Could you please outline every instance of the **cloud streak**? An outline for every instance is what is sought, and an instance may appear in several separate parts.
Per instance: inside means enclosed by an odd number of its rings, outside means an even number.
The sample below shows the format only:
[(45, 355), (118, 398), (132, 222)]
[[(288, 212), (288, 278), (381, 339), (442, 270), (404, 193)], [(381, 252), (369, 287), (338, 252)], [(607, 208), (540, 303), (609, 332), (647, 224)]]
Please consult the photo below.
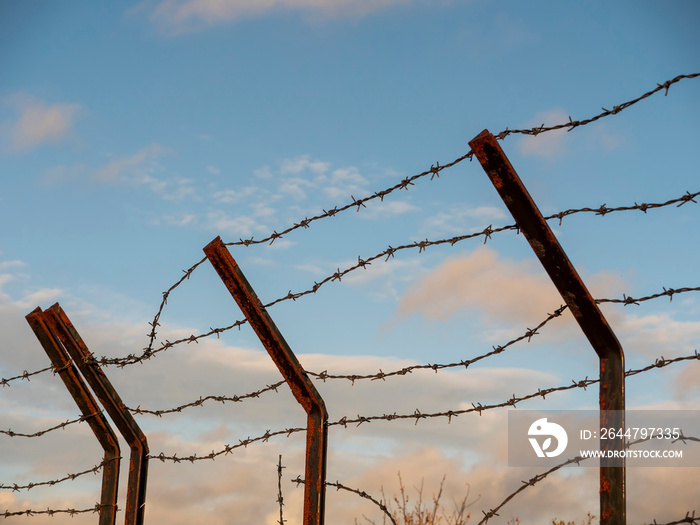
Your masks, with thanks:
[(148, 11), (150, 20), (162, 33), (174, 36), (203, 30), (214, 26), (233, 23), (246, 18), (256, 17), (278, 11), (300, 11), (314, 19), (348, 16), (353, 17), (364, 16), (391, 6), (407, 2), (407, 0), (375, 0), (371, 2), (359, 2), (350, 0), (186, 0), (162, 0), (152, 10), (149, 4), (143, 4), (135, 10), (139, 12)]
[(49, 103), (25, 94), (19, 94), (8, 98), (8, 104), (16, 108), (18, 115), (15, 121), (7, 123), (3, 126), (4, 133), (9, 139), (9, 151), (17, 153), (29, 151), (47, 143), (56, 143), (60, 142), (73, 133), (76, 119), (81, 109), (81, 105), (74, 103)]

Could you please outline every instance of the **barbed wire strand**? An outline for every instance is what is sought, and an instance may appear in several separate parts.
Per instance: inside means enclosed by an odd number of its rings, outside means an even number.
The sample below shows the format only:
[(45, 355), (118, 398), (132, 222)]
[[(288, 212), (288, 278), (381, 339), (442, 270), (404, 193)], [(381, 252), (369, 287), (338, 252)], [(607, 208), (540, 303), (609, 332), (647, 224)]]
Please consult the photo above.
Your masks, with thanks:
[[(351, 196), (352, 202), (340, 208), (336, 207), (312, 218), (307, 218), (280, 233), (275, 231), (265, 238), (257, 241), (252, 239), (229, 243), (227, 245), (250, 245), (271, 242), (299, 228), (308, 228), (310, 223), (356, 207), (357, 212), (369, 201), (378, 198), (382, 201), (386, 195), (399, 189), (407, 189), (419, 178), (431, 175), (431, 180), (443, 170), (471, 157), (471, 151), (449, 163), (441, 165), (437, 163), (429, 169), (410, 177), (391, 187), (359, 200)], [(157, 335), (160, 318), (170, 293), (187, 280), (195, 269), (205, 262), (207, 258), (203, 258), (188, 269), (183, 271), (183, 276), (162, 294), (163, 298), (153, 321), (149, 323), (152, 331), (147, 335), (150, 341), (140, 356), (132, 355), (118, 359), (110, 359), (102, 357), (99, 361), (102, 366), (113, 364), (123, 366), (147, 360), (155, 354), (183, 342), (193, 342), (199, 339), (194, 336), (171, 343), (167, 341), (157, 349), (153, 348)], [(506, 129), (495, 136), (501, 141), (511, 134), (537, 135), (545, 132), (566, 128), (570, 130), (596, 121), (604, 117), (616, 114), (636, 103), (664, 89), (667, 96), (670, 86), (684, 79), (698, 78), (700, 73), (686, 75), (680, 75), (662, 84), (633, 100), (614, 106), (612, 110), (603, 109), (602, 113), (588, 119), (573, 121), (570, 116), (568, 122), (548, 127), (542, 126), (529, 129)], [(493, 230), (490, 227), (476, 234), (456, 237), (431, 243), (427, 241), (401, 247), (403, 249), (419, 247), (419, 253), (428, 246), (448, 242), (452, 244), (473, 237), (483, 235), (488, 239), (492, 233), (516, 228), (514, 225)], [(582, 210), (604, 215), (616, 209), (608, 209), (603, 205), (598, 208), (587, 208), (559, 213), (551, 217), (561, 219), (565, 216)], [(18, 379), (28, 379), (29, 376), (53, 369), (49, 367), (30, 374), (26, 372), (21, 376), (0, 380), (1, 386), (9, 386), (10, 381)], [(308, 293), (313, 293), (321, 286), (316, 284), (312, 290), (299, 294), (289, 293), (286, 297), (280, 298), (266, 306), (272, 305), (285, 300), (297, 298)], [(198, 338), (214, 335), (246, 323), (244, 319), (224, 328), (214, 329)], [(358, 265), (352, 268), (365, 267), (369, 261), (385, 255), (392, 256), (395, 250), (390, 246), (383, 254), (364, 261), (358, 257)], [(637, 206), (617, 209), (640, 209), (645, 211), (659, 206), (651, 204), (644, 204)], [(336, 272), (331, 278), (323, 281), (339, 279), (351, 270), (342, 273)], [(692, 199), (700, 193), (687, 194), (687, 201)]]
[(70, 480), (72, 481), (81, 476), (91, 473), (96, 473), (106, 465), (108, 461), (114, 461), (121, 460), (121, 456), (117, 458), (109, 458), (104, 460), (99, 464), (90, 469), (85, 470), (77, 473), (65, 475), (63, 478), (59, 478), (55, 480), (42, 481), (38, 482), (31, 482), (25, 485), (14, 484), (8, 485), (0, 484), (0, 490), (10, 490), (14, 492), (21, 490), (29, 490), (38, 486), (52, 486), (62, 482)]
[[(448, 418), (448, 425), (452, 418), (467, 413), (481, 413), (488, 410), (513, 406), (522, 401), (540, 397), (544, 399), (551, 393), (580, 388), (584, 389), (599, 382), (599, 379), (590, 379), (586, 378), (579, 381), (572, 380), (572, 384), (544, 389), (539, 389), (535, 392), (519, 397), (513, 396), (506, 401), (497, 404), (483, 405), (479, 402), (473, 403), (471, 408), (432, 413), (422, 413), (417, 409), (411, 414), (384, 414), (380, 416), (358, 416), (354, 418), (343, 417), (337, 421), (328, 423), (328, 426), (341, 426), (346, 430), (348, 425), (355, 424), (357, 428), (364, 423), (379, 420), (391, 421), (402, 419), (415, 419), (415, 425), (422, 419), (444, 417)], [(295, 433), (306, 431), (306, 427), (295, 427), (274, 431), (267, 430), (262, 436), (240, 440), (238, 444), (227, 444), (224, 449), (204, 455), (196, 455), (178, 457), (177, 454), (167, 455), (162, 452), (156, 455), (150, 454), (147, 459), (157, 459), (162, 462), (169, 461), (175, 463), (188, 462), (192, 463), (203, 460), (214, 460), (218, 457), (232, 453), (235, 449), (259, 442), (266, 442), (272, 437), (286, 434), (288, 437)], [(73, 480), (88, 473), (95, 473), (103, 467), (106, 461), (92, 468), (76, 474), (69, 474), (61, 479), (31, 483), (24, 485), (13, 484), (9, 485), (0, 484), (0, 489), (16, 491), (27, 489), (42, 485), (53, 485), (68, 480)], [(671, 359), (659, 358), (652, 364), (640, 369), (627, 371), (624, 376), (633, 376), (654, 369), (663, 368), (672, 364), (689, 360), (695, 360), (700, 361), (700, 355), (697, 350), (692, 354)]]
[(34, 437), (38, 437), (46, 434), (52, 431), (60, 429), (64, 429), (69, 425), (81, 422), (96, 416), (102, 413), (101, 411), (95, 413), (83, 416), (72, 420), (68, 420), (64, 422), (44, 430), (29, 434), (14, 432), (10, 429), (6, 430), (0, 430), (0, 433), (7, 435), (10, 437), (25, 437), (29, 438)]
[[(527, 328), (524, 333), (502, 345), (493, 346), (491, 351), (473, 358), (445, 364), (433, 363), (412, 365), (388, 372), (381, 370), (373, 374), (329, 374), (326, 370), (319, 372), (305, 370), (306, 373), (324, 382), (328, 379), (347, 379), (354, 385), (355, 381), (364, 380), (385, 380), (389, 377), (404, 376), (416, 370), (432, 370), (436, 373), (440, 370), (458, 367), (467, 369), (471, 365), (482, 360), (502, 353), (511, 346), (526, 339), (529, 343), (533, 337), (540, 334), (539, 330), (552, 320), (560, 316), (569, 308), (564, 304), (533, 328)], [(207, 401), (211, 400), (219, 402), (241, 402), (246, 399), (257, 398), (263, 393), (277, 390), (286, 381), (280, 381), (245, 395), (221, 396), (213, 395), (201, 396), (197, 400), (172, 408), (155, 410), (143, 408), (139, 405), (135, 408), (126, 408), (133, 413), (155, 415), (161, 417), (165, 414), (178, 413), (187, 408), (201, 406)], [(623, 294), (623, 299), (595, 299), (596, 303), (614, 303), (627, 305), (639, 305), (643, 302), (667, 296), (672, 301), (673, 295), (696, 291), (700, 291), (700, 287), (667, 288), (663, 287), (664, 291), (646, 296), (636, 298)], [(0, 430), (0, 432), (11, 437), (37, 437), (60, 428), (64, 428), (68, 425), (81, 422), (86, 417), (82, 417), (71, 421), (67, 421), (56, 426), (33, 434), (24, 434), (7, 430)]]
[[(316, 293), (324, 284), (336, 281), (341, 282), (346, 275), (361, 268), (365, 269), (375, 261), (382, 258), (386, 263), (398, 251), (418, 249), (420, 254), (429, 247), (446, 244), (452, 245), (465, 240), (484, 236), (484, 244), (494, 234), (506, 231), (518, 230), (517, 225), (510, 225), (494, 228), (490, 225), (482, 231), (448, 238), (430, 241), (428, 239), (394, 247), (390, 245), (383, 251), (365, 259), (358, 255), (358, 263), (343, 270), (338, 269), (320, 281), (314, 281), (314, 285), (306, 290), (295, 293), (290, 290), (288, 294), (264, 305), (266, 309), (281, 302), (289, 300), (295, 300), (307, 295)], [(146, 348), (140, 356), (132, 354), (122, 358), (109, 358), (103, 357), (97, 361), (103, 366), (110, 365), (124, 366), (148, 360), (156, 354), (162, 352), (179, 344), (196, 342), (200, 339), (216, 335), (241, 326), (248, 322), (244, 319), (239, 320), (228, 326), (220, 328), (212, 328), (206, 333), (184, 337), (172, 342), (167, 340), (157, 349)], [(656, 209), (676, 204), (680, 206), (689, 202), (698, 203), (694, 199), (700, 195), (700, 191), (692, 193), (687, 192), (681, 196), (662, 203), (646, 203), (609, 208), (605, 204), (595, 208), (588, 207), (562, 211), (546, 217), (546, 220), (557, 219), (561, 222), (564, 217), (578, 213), (592, 213), (603, 216), (616, 212), (640, 210), (645, 213), (649, 210)]]
[[(482, 510), (484, 516), (478, 525), (485, 525), (492, 517), (499, 516), (497, 512), (502, 508), (516, 496), (528, 488), (536, 484), (544, 479), (550, 474), (568, 465), (575, 463), (578, 465), (593, 457), (576, 456), (559, 464), (544, 472), (534, 476), (527, 481), (522, 481), (522, 484), (515, 491), (510, 494), (497, 506), (487, 512)], [(663, 525), (670, 525), (682, 523), (694, 523), (696, 519), (695, 517), (695, 511), (692, 511), (692, 517), (688, 511), (682, 520)], [(624, 448), (628, 449), (635, 445), (652, 440), (654, 438), (648, 437), (625, 443)], [(700, 441), (699, 438), (682, 436), (673, 442), (681, 441), (685, 442), (684, 438), (693, 441)], [(693, 520), (687, 521), (689, 517)]]
[(50, 370), (54, 369), (53, 365), (30, 373), (25, 370), (21, 375), (19, 375), (5, 379), (5, 378), (0, 379), (0, 384), (2, 387), (9, 386), (12, 381), (19, 380), (23, 380), (30, 381), (29, 377), (43, 373)]
[(679, 520), (671, 522), (664, 524), (658, 524), (655, 518), (651, 525), (676, 525), (683, 524), (700, 525), (700, 516), (696, 517), (695, 514), (695, 510), (693, 510), (691, 515), (691, 511), (687, 512), (685, 517)]
[[(450, 162), (442, 165), (438, 162), (427, 170), (404, 179), (393, 186), (364, 198), (356, 199), (351, 195), (352, 202), (340, 207), (336, 207), (310, 218), (306, 218), (281, 232), (274, 231), (265, 238), (259, 240), (249, 239), (226, 243), (228, 245), (240, 245), (249, 246), (255, 244), (272, 243), (276, 240), (300, 228), (309, 228), (310, 224), (321, 219), (333, 217), (339, 213), (355, 208), (357, 212), (370, 201), (379, 198), (382, 203), (385, 196), (400, 189), (407, 189), (418, 179), (431, 175), (430, 179), (439, 178), (439, 173), (443, 170), (456, 165), (466, 159), (471, 159), (473, 155), (472, 150)], [(550, 131), (568, 128), (568, 131), (589, 124), (607, 116), (614, 115), (664, 89), (667, 97), (669, 88), (674, 84), (684, 79), (690, 79), (698, 77), (700, 73), (685, 75), (679, 75), (634, 99), (615, 106), (610, 110), (603, 108), (603, 112), (588, 119), (573, 121), (570, 116), (568, 122), (548, 127), (543, 125), (529, 129), (517, 129), (511, 130), (507, 128), (496, 135), (497, 140), (502, 140), (512, 134), (536, 135)], [(151, 331), (148, 335), (149, 343), (144, 352), (146, 355), (153, 351), (161, 314), (166, 304), (169, 294), (183, 282), (189, 278), (192, 272), (207, 259), (203, 258), (187, 270), (183, 270), (184, 275), (165, 292), (157, 313), (151, 323)]]
[(241, 402), (246, 399), (254, 398), (258, 398), (261, 394), (269, 391), (273, 391), (277, 392), (278, 387), (279, 387), (287, 382), (283, 380), (261, 389), (254, 392), (243, 395), (235, 395), (231, 397), (227, 396), (217, 396), (211, 395), (200, 397), (198, 400), (184, 404), (180, 406), (168, 409), (156, 410), (142, 409), (140, 405), (136, 408), (126, 408), (134, 414), (148, 414), (155, 415), (160, 417), (164, 414), (173, 413), (178, 413), (185, 409), (190, 407), (203, 406), (204, 402), (211, 400), (219, 402), (223, 404), (228, 401), (233, 402)]
[[(599, 379), (591, 379), (587, 378), (578, 381), (572, 380), (572, 384), (544, 389), (539, 389), (535, 392), (519, 397), (514, 396), (503, 402), (495, 404), (483, 405), (479, 402), (472, 404), (471, 408), (431, 413), (424, 413), (417, 409), (412, 414), (388, 414), (369, 416), (358, 415), (353, 418), (343, 417), (336, 421), (328, 423), (328, 427), (339, 426), (345, 428), (349, 425), (359, 426), (365, 423), (380, 420), (390, 421), (402, 419), (414, 419), (416, 425), (421, 419), (436, 418), (447, 418), (449, 424), (453, 417), (468, 413), (479, 413), (498, 408), (515, 407), (517, 403), (535, 398), (544, 398), (553, 393), (579, 388), (585, 389), (590, 386), (599, 383)], [(286, 434), (288, 438), (293, 433), (306, 431), (306, 426), (273, 431), (268, 430), (261, 436), (253, 438), (240, 439), (238, 444), (229, 444), (219, 451), (213, 451), (209, 454), (178, 457), (177, 454), (167, 455), (163, 453), (149, 456), (150, 459), (157, 459), (161, 461), (171, 461), (176, 463), (206, 460), (213, 460), (222, 455), (227, 455), (237, 448), (244, 447), (257, 442), (266, 442), (272, 437)], [(700, 361), (700, 355), (696, 349), (693, 354), (669, 359), (659, 358), (653, 363), (641, 369), (627, 371), (624, 376), (631, 376), (654, 369), (663, 368), (672, 364), (684, 361)]]
[[(355, 494), (374, 503), (382, 512), (389, 517), (393, 525), (397, 525), (396, 521), (385, 504), (381, 501), (377, 500), (366, 492), (361, 490), (348, 487), (338, 482), (330, 482), (326, 481), (324, 486), (331, 487), (335, 487), (337, 491), (341, 489)], [(302, 476), (298, 476), (290, 481), (298, 485), (305, 483), (305, 480), (300, 477)]]
[[(429, 170), (405, 179), (393, 187), (363, 199), (356, 199), (351, 196), (353, 202), (340, 208), (334, 208), (330, 211), (314, 217), (305, 219), (280, 233), (275, 231), (266, 239), (255, 241), (251, 239), (226, 244), (231, 245), (241, 244), (247, 246), (251, 244), (269, 243), (299, 228), (308, 228), (311, 222), (322, 218), (331, 217), (340, 212), (356, 207), (358, 212), (361, 207), (365, 207), (365, 202), (378, 198), (383, 201), (384, 196), (398, 189), (407, 189), (416, 179), (431, 174), (431, 180), (444, 169), (453, 166), (467, 158), (471, 159), (472, 151), (448, 164), (433, 166)], [(569, 116), (569, 122), (549, 127), (541, 126), (529, 129), (513, 130), (506, 129), (497, 135), (497, 139), (501, 140), (512, 134), (518, 133), (528, 135), (537, 135), (544, 132), (567, 128), (568, 131), (607, 116), (615, 114), (665, 88), (667, 96), (670, 85), (686, 78), (696, 78), (699, 74), (681, 75), (663, 84), (659, 84), (657, 88), (633, 100), (614, 107), (611, 111), (603, 108), (603, 113), (583, 121), (573, 121)], [(483, 410), (500, 406), (516, 405), (515, 403), (531, 397), (543, 396), (554, 391), (588, 386), (596, 381), (586, 379), (565, 387), (561, 387), (545, 391), (539, 390), (537, 394), (532, 394), (519, 399), (513, 398), (500, 405), (473, 405), (472, 409), (431, 414), (422, 414), (417, 410), (411, 415), (391, 415), (364, 417), (359, 417), (354, 420), (349, 420), (345, 417), (331, 425), (342, 424), (345, 428), (348, 423), (357, 422), (358, 426), (363, 423), (375, 419), (385, 419), (389, 420), (405, 418), (416, 418), (416, 424), (420, 418), (429, 417), (447, 416), (449, 421), (451, 417), (467, 412), (478, 411), (480, 415)], [(372, 260), (382, 257), (393, 257), (393, 253), (398, 250), (418, 247), (420, 254), (427, 246), (447, 242), (453, 244), (461, 240), (479, 235), (483, 235), (488, 239), (492, 233), (515, 228), (512, 226), (494, 230), (490, 227), (483, 231), (473, 235), (431, 242), (427, 240), (423, 242), (402, 246), (396, 249), (390, 248), (381, 254), (363, 261), (359, 256), (357, 265), (343, 272), (339, 271), (332, 275), (330, 280), (340, 280), (342, 276), (359, 267), (365, 268)], [(156, 336), (156, 328), (159, 324), (159, 320), (169, 294), (183, 282), (188, 279), (193, 271), (207, 259), (205, 257), (185, 272), (182, 278), (163, 293), (163, 300), (153, 322), (150, 336), (150, 343), (143, 355), (145, 359), (150, 358), (153, 343)], [(576, 210), (567, 210), (549, 218), (559, 218), (560, 224), (563, 217), (573, 213), (586, 212), (592, 212), (602, 215), (615, 211), (626, 211), (632, 209), (641, 209), (645, 214), (648, 209), (670, 204), (668, 203), (659, 205), (637, 204), (633, 207), (607, 208), (605, 204), (598, 208), (584, 208)], [(31, 488), (42, 485), (54, 485), (63, 481), (72, 480), (87, 473), (99, 471), (104, 465), (104, 460), (100, 465), (76, 474), (69, 474), (62, 478), (50, 481), (33, 483), (21, 486), (16, 484), (12, 485), (0, 485), (0, 489), (10, 489), (14, 491)], [(99, 512), (102, 505), (96, 504), (94, 508), (78, 510), (69, 509), (38, 511), (27, 510), (11, 513), (5, 510), (4, 517), (22, 515), (68, 513), (72, 515), (87, 512)], [(634, 375), (655, 368), (659, 368), (678, 361), (689, 359), (700, 359), (696, 351), (694, 356), (688, 356), (667, 360), (662, 357), (653, 364), (641, 369), (627, 372), (626, 375)], [(692, 289), (682, 290), (664, 289), (664, 292), (647, 298), (637, 299), (626, 297), (622, 300), (600, 300), (600, 302), (615, 302), (627, 304), (639, 304), (639, 301), (666, 295), (671, 295)], [(25, 434), (15, 433), (10, 430), (1, 432), (11, 436), (34, 437), (39, 436), (51, 431), (86, 419), (86, 416), (72, 421), (68, 421), (49, 429), (32, 434)], [(54, 369), (48, 366), (47, 368), (30, 373), (25, 370), (23, 374), (12, 378), (0, 380), (1, 386), (8, 386), (11, 381), (19, 379), (25, 379), (29, 382), (29, 377)], [(365, 493), (343, 486), (336, 482), (326, 484), (354, 492), (374, 502), (388, 514), (386, 507)], [(287, 296), (275, 301), (265, 306), (270, 306), (284, 300), (295, 299), (308, 293), (314, 293), (320, 285), (316, 282), (313, 290), (294, 295), (290, 292)], [(512, 497), (525, 487), (530, 486), (562, 466), (558, 466), (544, 474), (537, 476), (524, 484)], [(688, 511), (685, 518), (668, 524), (673, 525), (683, 523), (696, 523), (694, 510), (692, 515)], [(232, 397), (232, 400), (237, 400), (247, 397), (255, 397), (264, 391), (276, 389), (282, 382), (276, 385), (238, 399)], [(282, 433), (292, 434), (291, 431), (301, 431), (305, 429), (289, 429), (272, 434), (268, 433), (260, 439), (267, 440), (271, 435)], [(244, 322), (238, 322), (224, 329), (214, 329), (206, 335), (218, 334), (225, 330), (238, 326)], [(193, 403), (192, 406), (201, 405), (205, 399), (213, 399), (224, 402), (221, 396), (210, 396)], [(700, 192), (693, 194), (688, 193), (683, 198), (681, 204), (693, 200)], [(382, 379), (388, 375), (381, 372), (375, 375), (374, 379)], [(444, 366), (467, 366), (463, 362)], [(498, 353), (494, 347), (494, 351), (480, 358)], [(319, 378), (325, 379), (332, 377), (318, 374)], [(408, 372), (396, 371), (395, 375), (402, 375)], [(236, 446), (247, 446), (247, 440)], [(489, 518), (488, 514), (480, 524), (485, 523)], [(422, 365), (426, 367), (435, 369), (435, 365)], [(538, 328), (553, 318), (549, 317)], [(165, 460), (161, 453), (157, 459)], [(180, 342), (190, 342), (194, 337)], [(160, 413), (150, 412), (159, 415), (165, 412), (160, 411)], [(490, 511), (495, 513), (500, 507)], [(279, 502), (281, 510), (282, 502), (281, 497)], [(140, 409), (136, 408), (135, 412), (140, 413)], [(225, 454), (230, 451), (228, 445)], [(280, 514), (280, 525), (283, 521)], [(509, 501), (510, 496), (502, 505)], [(556, 316), (560, 315), (563, 308), (559, 312)], [(203, 457), (195, 459), (209, 459)]]
[[(108, 505), (101, 505), (100, 503), (96, 503), (94, 507), (79, 510), (73, 509), (56, 509), (36, 510), (28, 509), (20, 511), (11, 511), (5, 510), (5, 512), (0, 514), (0, 516), (5, 518), (17, 516), (32, 516), (46, 514), (53, 517), (53, 515), (63, 513), (68, 514), (72, 517), (77, 514), (88, 513), (99, 513), (102, 508), (108, 507)], [(121, 510), (117, 506), (117, 511)]]
[[(431, 246), (446, 244), (452, 245), (465, 240), (484, 236), (484, 244), (494, 234), (518, 229), (516, 225), (510, 225), (494, 228), (490, 225), (482, 231), (433, 241), (427, 240), (399, 246), (395, 248), (390, 245), (383, 251), (366, 259), (358, 255), (358, 263), (343, 270), (339, 269), (319, 282), (315, 281), (313, 286), (305, 291), (294, 293), (290, 290), (287, 295), (263, 305), (268, 308), (278, 303), (289, 300), (295, 300), (306, 295), (315, 293), (328, 282), (339, 281), (348, 274), (360, 268), (366, 269), (375, 260), (384, 258), (386, 263), (398, 251), (418, 248), (420, 254)], [(153, 349), (150, 344), (140, 356), (133, 354), (120, 358), (112, 358), (102, 357), (96, 360), (100, 366), (116, 365), (122, 367), (148, 360), (155, 355), (179, 344), (197, 342), (201, 339), (214, 335), (218, 337), (222, 333), (241, 326), (247, 323), (246, 318), (220, 328), (212, 328), (207, 332), (178, 339), (174, 341), (165, 340), (159, 348)], [(685, 195), (659, 203), (646, 203), (608, 208), (605, 204), (596, 208), (588, 207), (561, 211), (544, 218), (547, 220), (558, 219), (560, 226), (564, 217), (579, 213), (593, 213), (604, 216), (610, 213), (625, 211), (640, 210), (645, 213), (651, 209), (657, 209), (675, 204), (679, 207), (689, 202), (698, 203), (694, 199), (700, 195), (700, 191), (692, 193), (686, 191)], [(49, 367), (30, 373), (25, 370), (22, 374), (7, 379), (1, 378), (0, 385), (9, 386), (12, 381), (25, 379), (29, 382), (29, 377), (54, 369), (53, 367)], [(186, 275), (179, 282), (183, 282), (204, 259), (186, 271)], [(156, 317), (150, 325), (157, 325), (162, 310), (162, 306)], [(167, 294), (178, 285), (173, 285)]]
[(283, 510), (284, 500), (282, 492), (282, 470), (287, 467), (282, 465), (282, 456), (280, 453), (278, 460), (277, 468), (278, 480), (278, 497), (276, 501), (279, 506), (280, 517), (278, 521), (279, 525), (283, 525), (286, 521), (283, 517)]

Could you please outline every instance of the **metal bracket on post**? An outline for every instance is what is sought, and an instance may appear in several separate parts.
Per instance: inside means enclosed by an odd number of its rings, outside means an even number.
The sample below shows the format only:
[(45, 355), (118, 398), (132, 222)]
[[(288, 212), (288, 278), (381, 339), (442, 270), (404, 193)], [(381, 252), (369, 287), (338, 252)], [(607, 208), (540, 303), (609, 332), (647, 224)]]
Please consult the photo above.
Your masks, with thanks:
[(327, 427), (328, 415), (322, 398), (263, 306), (234, 259), (219, 236), (203, 249), (207, 257), (245, 316), (258, 337), (285, 379), (298, 403), (302, 405), (307, 414), (306, 459), (305, 474), (304, 509), (303, 525), (324, 525), (326, 460), (327, 454)]
[(108, 414), (131, 448), (125, 517), (125, 525), (143, 525), (144, 520), (148, 459), (148, 447), (146, 437), (136, 423), (114, 388), (61, 307), (56, 303), (43, 313), (43, 321), (55, 340), (60, 341)]
[(47, 325), (45, 314), (39, 307), (27, 315), (26, 319), (54, 366), (54, 370), (62, 380), (104, 450), (104, 459), (99, 517), (99, 525), (114, 525), (117, 510), (118, 483), (120, 460), (120, 450), (117, 437), (102, 412), (66, 351)]
[[(606, 428), (624, 428), (625, 397), (624, 392), (624, 355), (621, 345), (583, 282), (563, 250), (495, 138), (487, 129), (468, 143), (472, 150), (539, 259), (598, 356), (600, 365), (600, 425)], [(625, 457), (619, 457), (614, 460), (600, 461), (600, 525), (624, 525), (626, 521), (625, 496)], [(624, 438), (601, 441), (601, 450), (624, 451)]]

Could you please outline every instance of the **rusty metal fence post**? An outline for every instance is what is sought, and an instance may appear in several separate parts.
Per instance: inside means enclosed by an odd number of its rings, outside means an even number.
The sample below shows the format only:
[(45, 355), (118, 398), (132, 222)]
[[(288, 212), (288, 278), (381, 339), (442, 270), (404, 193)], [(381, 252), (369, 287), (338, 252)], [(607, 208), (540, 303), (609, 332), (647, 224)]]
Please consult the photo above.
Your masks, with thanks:
[[(495, 138), (487, 129), (468, 143), (532, 248), (587, 338), (599, 357), (600, 377), (600, 395), (599, 399), (601, 427), (624, 429), (625, 396), (624, 391), (624, 355), (621, 345), (583, 282), (565, 253)], [(600, 525), (624, 525), (626, 521), (625, 494), (625, 457), (618, 457), (612, 460), (600, 460)], [(601, 450), (624, 452), (624, 438), (601, 441)]]
[(39, 308), (27, 316), (31, 326), (39, 328), (37, 336), (42, 344), (58, 341), (63, 346), (130, 447), (130, 460), (125, 515), (125, 524), (130, 525), (143, 525), (144, 520), (148, 459), (148, 449), (147, 440), (110, 382), (61, 307), (57, 303), (39, 315)]
[(302, 405), (307, 414), (306, 456), (305, 475), (304, 510), (303, 525), (324, 525), (328, 414), (322, 398), (263, 306), (234, 259), (219, 236), (204, 248), (205, 254), (243, 313), (258, 337), (285, 379), (298, 403)]
[(54, 370), (60, 377), (79, 408), (84, 418), (88, 423), (104, 451), (104, 458), (100, 504), (99, 525), (114, 525), (117, 511), (118, 483), (120, 460), (120, 450), (117, 437), (102, 412), (66, 351), (59, 341), (48, 327), (45, 313), (38, 307), (26, 316), (27, 321), (53, 364)]

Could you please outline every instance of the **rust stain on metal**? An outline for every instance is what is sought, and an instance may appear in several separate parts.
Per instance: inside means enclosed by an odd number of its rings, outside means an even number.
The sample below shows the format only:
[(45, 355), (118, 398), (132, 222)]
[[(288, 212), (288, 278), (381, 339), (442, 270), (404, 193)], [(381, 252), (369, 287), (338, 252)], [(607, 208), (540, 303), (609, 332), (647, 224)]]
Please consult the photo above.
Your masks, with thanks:
[[(615, 410), (614, 428), (624, 428), (624, 355), (621, 345), (586, 287), (495, 138), (487, 129), (468, 143), (512, 215), (518, 227), (530, 244), (533, 250), (574, 316), (580, 327), (599, 357), (600, 365), (600, 396), (601, 424), (608, 422), (609, 414), (606, 410)], [(625, 496), (625, 474), (624, 459), (604, 464), (601, 459), (601, 525), (624, 525), (626, 521)], [(605, 444), (601, 441), (601, 449), (622, 451), (624, 447), (623, 439), (614, 439)]]
[(323, 525), (325, 509), (325, 486), (327, 447), (328, 414), (322, 398), (274, 323), (222, 240), (218, 236), (204, 248), (205, 254), (243, 313), (263, 345), (285, 379), (298, 403), (302, 406), (307, 414), (306, 455), (303, 525)]
[(58, 373), (104, 451), (104, 462), (99, 517), (99, 525), (114, 525), (116, 518), (118, 490), (118, 481), (120, 461), (120, 450), (117, 437), (108, 422), (67, 352), (60, 341), (48, 326), (45, 313), (38, 307), (25, 317), (27, 321)]
[(577, 319), (581, 317), (581, 312), (576, 301), (576, 296), (569, 292), (563, 292), (561, 295), (567, 305), (574, 316)]
[(64, 346), (100, 402), (130, 447), (130, 458), (125, 515), (125, 524), (130, 525), (142, 525), (144, 520), (148, 462), (148, 448), (147, 439), (125, 406), (120, 397), (69, 319), (58, 303), (57, 303), (44, 312), (47, 326), (51, 332)]

